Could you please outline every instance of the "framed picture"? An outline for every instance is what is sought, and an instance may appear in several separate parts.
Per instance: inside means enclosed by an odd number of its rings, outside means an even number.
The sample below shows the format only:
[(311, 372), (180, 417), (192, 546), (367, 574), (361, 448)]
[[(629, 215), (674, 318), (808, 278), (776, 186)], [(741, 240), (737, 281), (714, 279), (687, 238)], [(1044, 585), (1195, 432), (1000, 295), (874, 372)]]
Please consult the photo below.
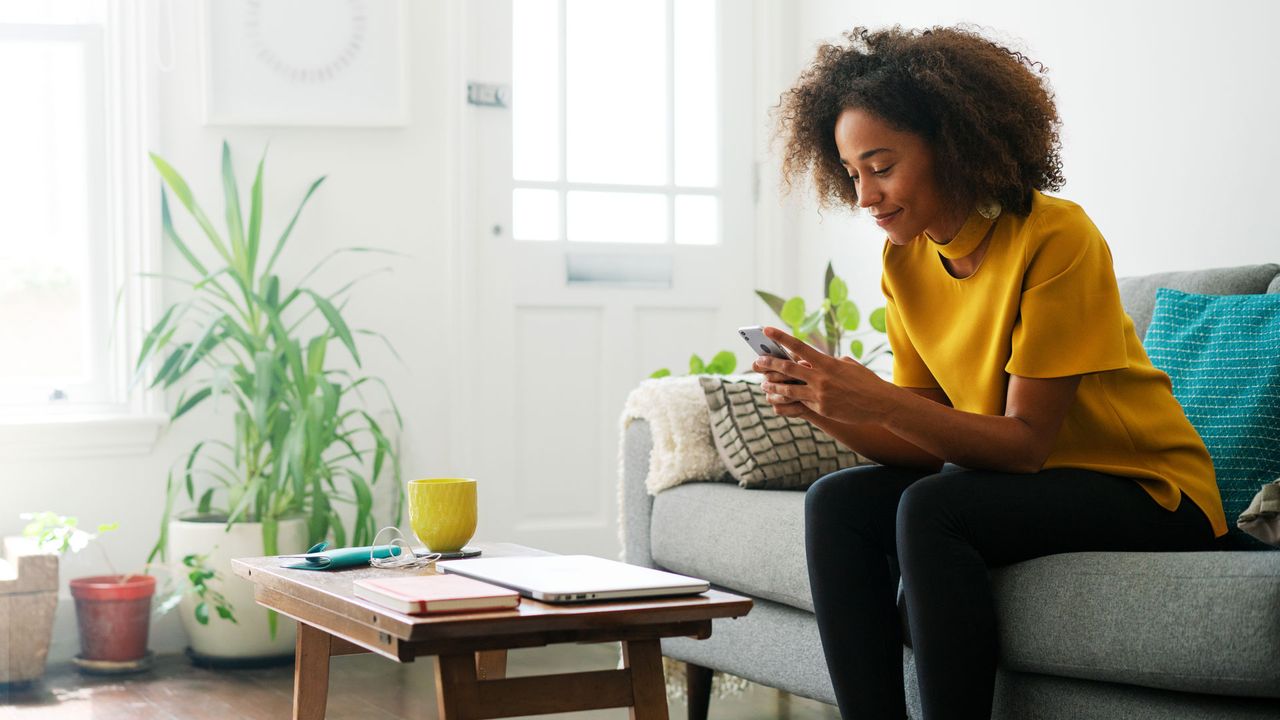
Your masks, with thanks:
[(205, 0), (202, 4), (205, 123), (212, 125), (347, 126), (401, 126), (408, 122), (405, 22), (403, 0)]

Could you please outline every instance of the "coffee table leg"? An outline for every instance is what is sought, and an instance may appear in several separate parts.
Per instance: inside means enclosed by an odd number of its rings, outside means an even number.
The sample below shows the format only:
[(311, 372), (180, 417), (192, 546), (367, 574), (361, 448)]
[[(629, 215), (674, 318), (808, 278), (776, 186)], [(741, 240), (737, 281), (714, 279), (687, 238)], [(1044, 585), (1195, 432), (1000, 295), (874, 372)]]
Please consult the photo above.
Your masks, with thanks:
[(477, 688), (477, 657), (474, 653), (441, 655), (436, 658), (436, 685), (438, 716), (440, 720), (462, 720), (471, 716), (474, 711)]
[(507, 656), (508, 650), (476, 651), (476, 665), (478, 680), (484, 680), (502, 679), (506, 677)]
[(297, 625), (293, 714), (294, 720), (323, 720), (326, 712), (331, 644), (332, 637), (329, 633), (300, 621)]
[(624, 663), (631, 673), (634, 706), (629, 709), (629, 720), (668, 720), (667, 702), (659, 639), (631, 641), (623, 642)]

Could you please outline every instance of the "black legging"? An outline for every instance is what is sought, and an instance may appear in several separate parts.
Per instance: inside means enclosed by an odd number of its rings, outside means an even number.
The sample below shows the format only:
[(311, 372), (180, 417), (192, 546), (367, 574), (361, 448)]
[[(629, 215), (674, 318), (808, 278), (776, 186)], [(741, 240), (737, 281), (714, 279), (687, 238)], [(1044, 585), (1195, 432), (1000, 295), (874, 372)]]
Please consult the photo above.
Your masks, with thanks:
[(987, 568), (1057, 553), (1088, 551), (1192, 551), (1213, 547), (1213, 530), (1205, 514), (1185, 495), (1176, 513), (1163, 510), (1134, 480), (1080, 469), (1050, 469), (1032, 475), (971, 471), (948, 465), (938, 474), (881, 466), (854, 467), (822, 477), (806, 495), (806, 548), (811, 591), (824, 652), (842, 717), (853, 720), (905, 717), (901, 629), (896, 609), (896, 568), (901, 568), (922, 708), (926, 720), (990, 718), (997, 661), (996, 619)]

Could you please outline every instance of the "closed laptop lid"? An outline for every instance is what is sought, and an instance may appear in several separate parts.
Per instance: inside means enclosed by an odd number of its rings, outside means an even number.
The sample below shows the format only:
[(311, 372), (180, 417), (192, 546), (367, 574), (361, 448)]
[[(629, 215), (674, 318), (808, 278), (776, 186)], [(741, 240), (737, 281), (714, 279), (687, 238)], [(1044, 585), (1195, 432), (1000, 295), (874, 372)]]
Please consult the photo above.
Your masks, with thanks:
[(568, 601), (598, 599), (614, 599), (660, 595), (695, 594), (708, 590), (709, 583), (703, 580), (587, 555), (548, 555), (536, 556), (502, 557), (441, 561), (436, 564), (443, 570), (518, 590), (527, 596), (554, 601)]

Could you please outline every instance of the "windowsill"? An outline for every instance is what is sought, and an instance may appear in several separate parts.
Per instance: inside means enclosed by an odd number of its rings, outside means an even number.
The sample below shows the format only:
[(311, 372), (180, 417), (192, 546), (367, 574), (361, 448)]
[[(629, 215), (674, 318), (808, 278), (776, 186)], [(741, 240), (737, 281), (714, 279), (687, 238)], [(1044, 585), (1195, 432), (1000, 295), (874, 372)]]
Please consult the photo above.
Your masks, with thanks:
[(89, 457), (143, 455), (148, 453), (154, 448), (160, 432), (168, 423), (168, 416), (163, 414), (105, 414), (101, 415), (59, 415), (39, 417), (0, 417), (0, 460), (54, 460)]

